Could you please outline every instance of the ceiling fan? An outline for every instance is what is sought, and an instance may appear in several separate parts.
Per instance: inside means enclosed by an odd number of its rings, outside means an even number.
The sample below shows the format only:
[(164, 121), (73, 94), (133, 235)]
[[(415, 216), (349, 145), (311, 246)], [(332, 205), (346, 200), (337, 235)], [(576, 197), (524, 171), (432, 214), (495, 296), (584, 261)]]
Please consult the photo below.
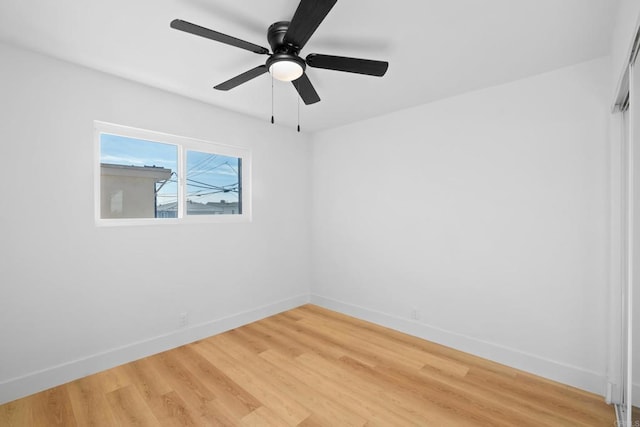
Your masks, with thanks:
[(303, 60), (298, 54), (338, 0), (301, 0), (291, 21), (280, 21), (273, 24), (268, 28), (267, 39), (271, 48), (271, 52), (266, 48), (198, 25), (178, 19), (173, 20), (170, 25), (172, 28), (250, 51), (258, 54), (269, 55), (265, 63), (230, 79), (214, 87), (218, 90), (227, 91), (268, 72), (276, 79), (283, 81), (291, 81), (305, 104), (309, 105), (321, 101), (305, 71), (305, 66), (382, 77), (388, 69), (388, 62), (372, 60), (310, 53)]

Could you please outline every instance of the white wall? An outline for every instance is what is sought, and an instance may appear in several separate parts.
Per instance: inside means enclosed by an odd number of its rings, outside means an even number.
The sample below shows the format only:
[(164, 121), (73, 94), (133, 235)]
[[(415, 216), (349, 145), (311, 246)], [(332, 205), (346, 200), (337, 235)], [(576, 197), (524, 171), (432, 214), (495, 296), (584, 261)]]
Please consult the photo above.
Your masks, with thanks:
[[(425, 105), (314, 135), (312, 157), (312, 301), (604, 395), (606, 356), (608, 223), (608, 109), (610, 96), (609, 59), (600, 59), (508, 84)], [(414, 309), (420, 319), (410, 320)]]
[[(309, 145), (307, 136), (154, 89), (0, 44), (0, 195), (0, 403), (102, 369), (200, 338), (299, 305), (309, 298), (309, 197)], [(93, 119), (251, 148), (253, 157), (253, 223), (200, 225), (99, 228), (94, 225), (93, 162)], [(178, 330), (180, 312), (188, 312), (190, 328)]]

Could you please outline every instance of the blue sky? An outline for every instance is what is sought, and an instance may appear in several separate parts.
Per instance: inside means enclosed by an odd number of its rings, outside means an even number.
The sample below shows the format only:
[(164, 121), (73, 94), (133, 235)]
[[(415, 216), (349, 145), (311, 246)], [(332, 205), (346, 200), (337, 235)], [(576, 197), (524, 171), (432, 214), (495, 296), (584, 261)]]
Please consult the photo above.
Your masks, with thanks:
[[(174, 173), (171, 181), (166, 183), (158, 193), (158, 204), (164, 204), (177, 201), (177, 186), (176, 182), (177, 170), (177, 146), (170, 144), (162, 143), (103, 133), (100, 140), (100, 149), (101, 163), (106, 163), (131, 166), (154, 166), (169, 169)], [(238, 200), (237, 188), (239, 167), (237, 158), (196, 151), (186, 150), (187, 174), (187, 188), (188, 200), (199, 203), (224, 200), (231, 202)]]

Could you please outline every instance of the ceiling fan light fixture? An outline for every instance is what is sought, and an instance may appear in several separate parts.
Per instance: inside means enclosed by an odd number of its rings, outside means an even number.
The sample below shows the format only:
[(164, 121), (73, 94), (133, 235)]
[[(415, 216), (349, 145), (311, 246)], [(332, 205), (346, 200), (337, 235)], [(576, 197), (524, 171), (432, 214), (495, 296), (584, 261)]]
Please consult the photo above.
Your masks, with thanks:
[(275, 54), (267, 62), (268, 70), (275, 79), (282, 81), (288, 82), (296, 80), (303, 75), (305, 67), (304, 61), (297, 56), (284, 54), (279, 55)]
[(301, 66), (296, 62), (283, 60), (283, 61), (274, 62), (269, 69), (269, 71), (273, 76), (274, 78), (278, 80), (287, 82), (291, 81), (296, 80), (303, 74), (303, 70)]

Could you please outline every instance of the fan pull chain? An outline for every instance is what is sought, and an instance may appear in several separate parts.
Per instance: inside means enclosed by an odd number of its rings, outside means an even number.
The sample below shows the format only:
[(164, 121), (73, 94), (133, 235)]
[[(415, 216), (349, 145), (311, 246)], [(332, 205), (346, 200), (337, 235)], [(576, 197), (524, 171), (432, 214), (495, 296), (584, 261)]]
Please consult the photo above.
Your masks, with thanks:
[(272, 98), (272, 108), (271, 123), (274, 124), (274, 81), (273, 74), (271, 74), (272, 80), (272, 94), (271, 92)]
[(297, 86), (297, 90), (298, 94), (297, 99), (297, 131), (300, 132), (300, 105), (299, 86), (299, 82), (298, 80)]

